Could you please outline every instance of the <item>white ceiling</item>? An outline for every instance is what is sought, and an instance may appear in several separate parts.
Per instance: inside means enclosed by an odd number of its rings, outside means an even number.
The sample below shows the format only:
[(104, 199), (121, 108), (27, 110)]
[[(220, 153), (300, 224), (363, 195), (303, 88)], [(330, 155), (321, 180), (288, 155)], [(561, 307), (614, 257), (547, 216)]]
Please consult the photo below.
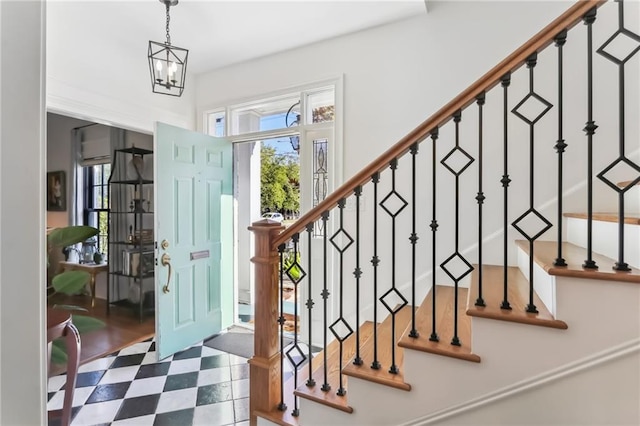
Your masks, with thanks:
[[(370, 1), (358, 0), (316, 1), (298, 0), (281, 1), (207, 0), (180, 0), (179, 5), (170, 8), (171, 23), (170, 28), (172, 45), (189, 49), (188, 72), (200, 73), (327, 39), (426, 13), (425, 0), (384, 0)], [(48, 0), (49, 15), (68, 22), (57, 24), (70, 25), (77, 29), (79, 38), (88, 32), (95, 36), (101, 33), (100, 40), (127, 48), (144, 46), (144, 56), (148, 40), (163, 42), (165, 38), (165, 6), (157, 0), (78, 0), (74, 1)]]

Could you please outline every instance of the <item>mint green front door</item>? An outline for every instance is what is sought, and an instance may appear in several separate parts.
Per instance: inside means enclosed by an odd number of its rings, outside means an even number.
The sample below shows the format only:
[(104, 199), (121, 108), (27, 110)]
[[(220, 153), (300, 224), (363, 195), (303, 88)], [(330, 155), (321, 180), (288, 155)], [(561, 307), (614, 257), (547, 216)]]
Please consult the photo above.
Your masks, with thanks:
[(157, 242), (155, 276), (156, 284), (156, 341), (158, 357), (162, 359), (188, 347), (220, 331), (233, 322), (233, 229), (232, 146), (228, 141), (156, 122), (155, 135), (155, 237)]

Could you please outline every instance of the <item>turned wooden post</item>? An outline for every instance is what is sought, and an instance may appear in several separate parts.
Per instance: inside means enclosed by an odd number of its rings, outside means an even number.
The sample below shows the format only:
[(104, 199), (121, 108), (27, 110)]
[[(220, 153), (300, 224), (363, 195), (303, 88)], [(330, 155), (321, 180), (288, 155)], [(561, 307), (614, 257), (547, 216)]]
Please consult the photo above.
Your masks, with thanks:
[(278, 286), (279, 256), (277, 250), (271, 248), (271, 241), (285, 229), (280, 223), (266, 219), (254, 223), (248, 229), (254, 233), (255, 239), (255, 256), (250, 259), (255, 266), (254, 356), (249, 360), (250, 368), (250, 425), (255, 426), (257, 422), (256, 410), (268, 412), (277, 407), (280, 401), (280, 373), (278, 327)]

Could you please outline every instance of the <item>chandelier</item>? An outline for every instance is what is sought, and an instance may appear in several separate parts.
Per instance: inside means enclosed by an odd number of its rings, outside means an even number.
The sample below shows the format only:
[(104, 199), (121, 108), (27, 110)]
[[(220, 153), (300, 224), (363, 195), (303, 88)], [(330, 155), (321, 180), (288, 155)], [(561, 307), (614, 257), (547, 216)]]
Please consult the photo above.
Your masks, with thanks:
[(175, 96), (181, 96), (184, 89), (188, 54), (188, 50), (172, 45), (169, 28), (170, 20), (169, 8), (178, 4), (178, 0), (158, 0), (166, 6), (166, 40), (164, 43), (160, 42), (149, 41), (148, 56), (152, 87), (152, 92)]

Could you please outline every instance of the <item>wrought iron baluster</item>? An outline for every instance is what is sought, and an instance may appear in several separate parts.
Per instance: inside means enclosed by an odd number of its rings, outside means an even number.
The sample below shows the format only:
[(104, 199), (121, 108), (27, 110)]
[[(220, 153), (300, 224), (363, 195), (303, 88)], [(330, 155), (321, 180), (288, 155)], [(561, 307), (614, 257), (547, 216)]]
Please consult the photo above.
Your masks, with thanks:
[(411, 146), (412, 166), (412, 232), (409, 239), (411, 243), (412, 247), (411, 281), (411, 304), (412, 308), (411, 327), (409, 337), (416, 338), (419, 336), (416, 326), (415, 310), (416, 304), (416, 246), (419, 238), (416, 232), (416, 156), (418, 152), (418, 144), (416, 143)]
[[(394, 374), (399, 374), (399, 369), (396, 363), (395, 329), (396, 315), (408, 302), (404, 296), (397, 290), (396, 285), (396, 218), (404, 209), (408, 203), (404, 199), (396, 190), (396, 171), (398, 163), (397, 159), (393, 159), (390, 163), (392, 178), (392, 187), (391, 191), (379, 204), (391, 218), (391, 288), (384, 294), (379, 299), (391, 315), (391, 352), (392, 358), (389, 373)], [(384, 300), (389, 297), (389, 301)], [(396, 303), (399, 298), (400, 303)]]
[[(298, 285), (307, 275), (298, 261), (299, 255), (299, 233), (295, 233), (292, 238), (293, 244), (293, 257), (288, 259), (288, 266), (285, 272), (288, 277), (294, 285), (294, 340), (292, 346), (287, 350), (286, 355), (294, 370), (294, 388), (298, 388), (298, 370), (308, 358), (301, 349), (298, 342)], [(299, 415), (298, 398), (294, 395), (294, 408), (291, 414), (296, 417)]]
[(373, 207), (373, 255), (371, 261), (373, 268), (373, 320), (374, 324), (373, 333), (373, 358), (371, 366), (372, 369), (380, 369), (381, 365), (378, 359), (377, 328), (377, 304), (378, 300), (377, 295), (378, 267), (380, 263), (377, 249), (378, 245), (377, 232), (378, 212), (377, 208), (378, 204), (378, 186), (380, 178), (379, 172), (377, 172), (372, 175), (372, 180), (374, 188)]
[(555, 266), (567, 266), (565, 259), (562, 257), (563, 203), (563, 154), (567, 146), (566, 142), (563, 138), (563, 47), (566, 42), (567, 36), (567, 30), (563, 30), (554, 39), (558, 54), (558, 139), (555, 146), (558, 156), (558, 205), (557, 224), (558, 228), (557, 237), (557, 256), (554, 263)]
[(346, 390), (343, 385), (343, 377), (342, 373), (343, 361), (343, 346), (346, 339), (353, 334), (353, 330), (344, 317), (344, 254), (354, 241), (344, 228), (344, 209), (347, 201), (343, 198), (338, 201), (339, 217), (339, 228), (333, 235), (330, 240), (332, 244), (339, 254), (339, 258), (338, 262), (339, 268), (339, 316), (337, 320), (333, 322), (329, 328), (339, 342), (339, 387), (337, 391), (337, 395), (342, 396), (346, 395)]
[[(624, 12), (622, 0), (618, 0), (618, 30), (596, 51), (601, 55), (618, 65), (619, 103), (619, 157), (598, 174), (597, 177), (618, 193), (618, 259), (612, 269), (622, 271), (630, 271), (631, 269), (628, 264), (624, 260), (624, 244), (625, 240), (624, 233), (625, 202), (624, 197), (627, 191), (640, 182), (640, 166), (626, 157), (625, 152), (625, 65), (640, 49), (640, 36), (632, 32), (624, 27)], [(607, 48), (616, 38), (625, 36), (635, 41), (638, 44), (622, 59), (607, 51)], [(607, 172), (616, 167), (625, 167), (620, 164), (623, 163), (626, 165), (627, 172), (634, 172), (638, 174), (636, 178), (629, 181), (624, 187), (620, 187), (606, 177)]]
[(360, 267), (360, 198), (362, 194), (362, 186), (358, 185), (354, 190), (356, 209), (356, 264), (354, 272), (354, 276), (356, 280), (356, 351), (353, 363), (356, 365), (362, 365), (363, 361), (360, 355), (360, 280), (362, 275), (362, 271)]
[(582, 19), (587, 26), (587, 121), (584, 130), (587, 136), (587, 141), (588, 145), (587, 150), (587, 258), (583, 264), (583, 268), (594, 269), (599, 268), (592, 256), (592, 242), (593, 212), (593, 136), (598, 127), (593, 120), (593, 34), (592, 25), (596, 18), (596, 9), (594, 6)]
[[(529, 209), (516, 219), (512, 224), (529, 242), (529, 301), (525, 311), (532, 313), (539, 313), (534, 303), (534, 242), (553, 225), (535, 209), (534, 197), (535, 169), (534, 155), (535, 125), (553, 106), (534, 91), (534, 69), (537, 63), (537, 53), (534, 53), (527, 59), (526, 64), (529, 71), (529, 93), (513, 108), (512, 112), (529, 125)], [(529, 102), (536, 102), (539, 109), (542, 108), (535, 117), (531, 117), (525, 111), (521, 112), (519, 109)], [(534, 216), (541, 228), (537, 231), (529, 229), (529, 233), (525, 228), (531, 228), (525, 224), (520, 222), (532, 217), (530, 215)], [(534, 231), (534, 235), (529, 235)]]
[(478, 140), (479, 147), (478, 160), (478, 192), (476, 198), (478, 205), (478, 263), (479, 267), (478, 274), (478, 296), (475, 302), (475, 306), (486, 306), (482, 296), (483, 274), (482, 276), (483, 233), (482, 229), (483, 221), (483, 210), (482, 210), (485, 198), (486, 198), (483, 191), (483, 107), (485, 103), (485, 94), (484, 92), (477, 96), (476, 100), (478, 107)]
[[(465, 150), (460, 147), (459, 139), (460, 133), (459, 124), (461, 121), (462, 112), (459, 110), (452, 116), (455, 124), (455, 147), (441, 160), (441, 164), (451, 172), (455, 177), (455, 202), (454, 225), (455, 235), (454, 239), (455, 249), (454, 253), (439, 265), (443, 270), (454, 282), (454, 306), (453, 310), (454, 318), (454, 327), (451, 345), (462, 346), (458, 334), (458, 312), (459, 294), (458, 296), (459, 283), (464, 277), (473, 271), (473, 266), (459, 253), (459, 232), (460, 190), (459, 185), (460, 175), (472, 164), (474, 160)], [(446, 162), (450, 159), (455, 163), (450, 165)], [(467, 268), (460, 273), (460, 267)]]
[(316, 383), (313, 377), (312, 363), (311, 361), (313, 357), (312, 352), (312, 315), (314, 303), (312, 296), (312, 244), (313, 232), (316, 224), (312, 222), (306, 226), (307, 238), (307, 260), (308, 278), (307, 282), (308, 288), (308, 298), (306, 304), (308, 311), (308, 358), (309, 360), (308, 365), (309, 373), (306, 385), (309, 387), (315, 386)]
[(508, 310), (512, 310), (508, 297), (508, 208), (508, 192), (511, 181), (508, 172), (508, 88), (511, 82), (511, 73), (506, 73), (501, 80), (501, 85), (503, 88), (503, 175), (501, 179), (501, 183), (503, 188), (503, 300), (501, 304), (501, 309)]
[(323, 380), (323, 384), (321, 388), (322, 391), (328, 391), (332, 388), (328, 382), (327, 340), (328, 318), (328, 302), (329, 292), (327, 287), (328, 277), (328, 263), (327, 226), (327, 222), (329, 218), (329, 211), (324, 211), (321, 217), (324, 232), (323, 233), (323, 289), (321, 294), (323, 299), (323, 354), (324, 360), (323, 373), (324, 375)]
[(439, 339), (436, 328), (437, 327), (436, 320), (436, 257), (437, 251), (436, 238), (438, 226), (436, 208), (437, 195), (436, 169), (437, 155), (436, 142), (438, 138), (438, 128), (436, 127), (430, 134), (432, 141), (432, 219), (430, 224), (430, 228), (432, 232), (432, 305), (432, 328), (429, 340), (438, 343)]
[(285, 322), (284, 313), (284, 291), (283, 287), (284, 281), (284, 253), (286, 245), (282, 243), (278, 248), (280, 265), (279, 263), (279, 282), (280, 288), (279, 292), (280, 304), (280, 310), (278, 320), (280, 330), (280, 402), (277, 408), (281, 411), (284, 411), (288, 408), (284, 401), (284, 326)]

